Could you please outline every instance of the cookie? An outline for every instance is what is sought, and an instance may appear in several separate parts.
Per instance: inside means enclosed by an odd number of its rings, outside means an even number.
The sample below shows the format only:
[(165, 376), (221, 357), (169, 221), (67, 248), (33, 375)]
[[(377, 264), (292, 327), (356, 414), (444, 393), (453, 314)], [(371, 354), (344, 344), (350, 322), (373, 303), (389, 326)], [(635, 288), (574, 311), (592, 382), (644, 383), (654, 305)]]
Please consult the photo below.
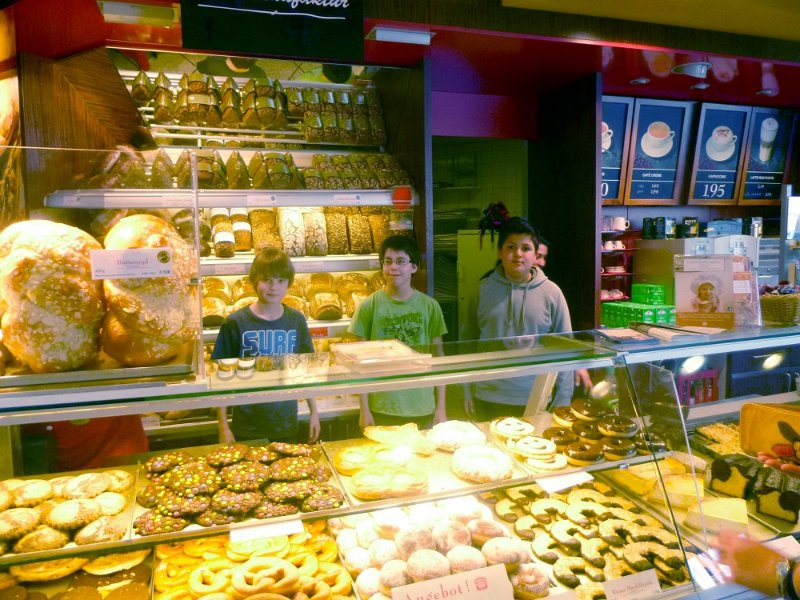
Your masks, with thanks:
[(274, 451), (286, 456), (295, 456), (316, 457), (318, 454), (318, 449), (314, 446), (307, 444), (299, 444), (283, 442), (271, 442), (268, 447)]
[(162, 515), (150, 509), (138, 517), (134, 522), (134, 531), (143, 536), (181, 531), (190, 524), (189, 520), (181, 517), (175, 518)]
[(45, 520), (48, 525), (57, 529), (68, 530), (80, 528), (90, 523), (102, 515), (102, 509), (99, 503), (92, 499), (71, 499), (60, 503), (50, 511)]
[(262, 493), (256, 492), (236, 492), (229, 490), (222, 490), (213, 495), (211, 502), (211, 507), (220, 512), (231, 514), (242, 515), (247, 513), (259, 505), (263, 499)]
[(136, 497), (138, 504), (146, 508), (154, 508), (158, 503), (161, 498), (169, 492), (167, 488), (162, 484), (148, 483), (139, 491)]
[(207, 495), (185, 496), (176, 492), (170, 491), (162, 497), (155, 508), (160, 514), (173, 517), (187, 517), (199, 514), (208, 509), (211, 503), (211, 498)]
[(267, 500), (278, 503), (297, 502), (304, 500), (313, 493), (319, 484), (310, 480), (301, 480), (290, 482), (277, 482), (269, 484), (264, 490), (264, 495)]
[(243, 460), (249, 449), (249, 447), (243, 444), (230, 444), (211, 451), (206, 457), (206, 462), (213, 467), (220, 467), (229, 465), (237, 462)]
[(39, 512), (40, 516), (40, 521), (44, 522), (51, 510), (66, 500), (63, 498), (52, 498), (34, 507), (33, 508)]
[(245, 455), (245, 460), (246, 460), (268, 464), (278, 459), (283, 455), (269, 448), (269, 446), (259, 446), (257, 447), (250, 447)]
[(301, 511), (308, 512), (322, 510), (326, 510), (340, 507), (344, 502), (344, 497), (341, 491), (333, 485), (325, 484), (319, 484), (313, 492), (302, 502)]
[(26, 480), (22, 485), (15, 488), (11, 493), (13, 505), (17, 507), (32, 507), (48, 499), (53, 496), (53, 490), (49, 482), (41, 479)]
[(12, 508), (0, 513), (0, 541), (8, 541), (17, 539), (34, 530), (40, 521), (40, 514), (35, 508)]
[(232, 465), (225, 466), (220, 470), (220, 474), (222, 481), (226, 488), (237, 492), (258, 491), (264, 483), (270, 480), (270, 470), (268, 466), (259, 462), (247, 461), (241, 461)]
[(302, 456), (296, 457), (289, 457), (277, 460), (269, 465), (271, 479), (278, 481), (292, 481), (311, 478), (315, 477), (317, 470), (317, 464), (315, 460), (311, 458)]
[(263, 500), (252, 512), (253, 517), (260, 519), (265, 519), (295, 514), (300, 511), (297, 505), (285, 503), (283, 504), (274, 502), (267, 500)]
[(64, 532), (45, 525), (40, 525), (35, 529), (21, 538), (15, 543), (13, 548), (14, 552), (22, 553), (57, 549), (66, 545), (69, 541), (69, 536)]
[(102, 493), (93, 499), (101, 505), (102, 514), (109, 516), (113, 516), (122, 512), (127, 505), (127, 498), (120, 493), (108, 491)]
[(87, 545), (87, 544), (108, 542), (121, 540), (126, 534), (127, 530), (127, 526), (117, 519), (106, 516), (101, 516), (76, 532), (74, 536), (74, 542), (78, 545)]
[(152, 457), (144, 463), (145, 468), (148, 473), (162, 473), (182, 464), (196, 460), (192, 456), (183, 451), (179, 450), (165, 453), (157, 456)]
[(65, 492), (67, 484), (74, 479), (74, 476), (59, 476), (48, 480), (53, 490), (54, 497), (59, 498), (66, 498), (66, 494)]
[(110, 477), (111, 481), (108, 491), (120, 493), (125, 491), (131, 487), (134, 482), (134, 475), (122, 469), (111, 469), (104, 472)]
[(222, 486), (222, 480), (218, 473), (208, 465), (201, 462), (192, 462), (180, 465), (171, 470), (165, 480), (166, 486), (173, 490), (186, 496), (190, 496), (200, 494), (212, 494), (219, 490)]
[(73, 499), (78, 499), (93, 498), (108, 490), (111, 484), (111, 478), (103, 472), (91, 472), (89, 473), (84, 473), (75, 477), (64, 486), (64, 496)]
[(195, 518), (196, 523), (205, 527), (208, 527), (233, 523), (237, 521), (237, 516), (233, 514), (225, 513), (212, 509), (208, 509)]
[(84, 586), (77, 586), (68, 589), (62, 593), (60, 600), (102, 600), (102, 595), (96, 587)]

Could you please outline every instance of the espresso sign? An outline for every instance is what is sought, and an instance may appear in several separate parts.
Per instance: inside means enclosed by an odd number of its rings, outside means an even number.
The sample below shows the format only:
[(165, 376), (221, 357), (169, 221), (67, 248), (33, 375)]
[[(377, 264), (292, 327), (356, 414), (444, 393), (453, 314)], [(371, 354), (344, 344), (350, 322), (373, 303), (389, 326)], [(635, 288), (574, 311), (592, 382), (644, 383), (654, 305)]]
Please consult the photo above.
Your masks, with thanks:
[(791, 148), (796, 117), (794, 111), (757, 107), (752, 109), (751, 125), (745, 146), (746, 152), (744, 164), (744, 184), (739, 196), (740, 202), (757, 201), (779, 202)]
[(351, 63), (363, 63), (363, 0), (181, 0), (183, 48), (191, 49), (285, 56)]
[(602, 103), (601, 140), (601, 194), (604, 205), (622, 204), (622, 194), (627, 166), (628, 140), (628, 134), (632, 120), (634, 99), (630, 98), (604, 97)]
[(735, 203), (740, 177), (744, 143), (749, 124), (751, 109), (748, 107), (703, 103), (701, 110), (695, 149), (691, 186), (688, 200), (689, 204), (698, 204), (711, 205)]
[(682, 186), (688, 129), (692, 112), (692, 103), (641, 99), (637, 99), (635, 104), (634, 121), (629, 158), (629, 174), (626, 190), (625, 201), (629, 204), (679, 204)]

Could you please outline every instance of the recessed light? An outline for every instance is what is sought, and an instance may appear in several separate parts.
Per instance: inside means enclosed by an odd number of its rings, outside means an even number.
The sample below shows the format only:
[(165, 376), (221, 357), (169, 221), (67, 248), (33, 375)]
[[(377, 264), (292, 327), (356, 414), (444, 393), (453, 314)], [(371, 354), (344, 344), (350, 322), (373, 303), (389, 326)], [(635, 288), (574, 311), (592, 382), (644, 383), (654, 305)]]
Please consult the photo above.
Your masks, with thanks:
[(700, 90), (704, 90), (709, 88), (710, 84), (706, 82), (700, 82), (690, 86), (691, 89)]
[(760, 90), (756, 92), (757, 95), (766, 96), (774, 96), (778, 94), (777, 90), (769, 88), (765, 88)]
[(638, 77), (630, 81), (631, 84), (638, 85), (646, 84), (650, 82), (650, 79), (646, 77)]
[(696, 62), (691, 62), (677, 65), (671, 68), (672, 73), (678, 74), (682, 74), (701, 79), (705, 78), (711, 65), (710, 63), (703, 61)]

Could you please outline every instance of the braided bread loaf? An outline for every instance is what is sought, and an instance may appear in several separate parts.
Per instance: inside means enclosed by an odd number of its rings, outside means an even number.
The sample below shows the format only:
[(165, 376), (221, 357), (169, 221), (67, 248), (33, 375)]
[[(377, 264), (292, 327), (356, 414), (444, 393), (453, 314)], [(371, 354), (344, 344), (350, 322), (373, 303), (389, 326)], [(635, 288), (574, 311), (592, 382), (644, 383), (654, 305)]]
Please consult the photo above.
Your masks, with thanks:
[(43, 220), (31, 220), (10, 225), (0, 235), (0, 284), (0, 310), (4, 342), (10, 351), (37, 373), (58, 372), (78, 368), (94, 360), (99, 350), (99, 332), (104, 310), (102, 283), (91, 279), (90, 250), (101, 249), (100, 244), (88, 234), (71, 226)]

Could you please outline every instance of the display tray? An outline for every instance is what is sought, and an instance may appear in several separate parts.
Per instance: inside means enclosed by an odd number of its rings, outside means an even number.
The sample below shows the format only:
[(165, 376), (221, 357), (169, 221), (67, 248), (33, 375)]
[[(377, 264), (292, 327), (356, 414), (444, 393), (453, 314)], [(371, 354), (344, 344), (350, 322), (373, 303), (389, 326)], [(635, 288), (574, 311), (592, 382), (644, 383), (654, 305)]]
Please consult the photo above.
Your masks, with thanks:
[(332, 344), (331, 349), (336, 363), (357, 372), (404, 371), (415, 371), (430, 368), (432, 355), (417, 352), (408, 346), (396, 340), (377, 340), (359, 342)]
[[(40, 597), (31, 594), (43, 594), (45, 598), (51, 598), (60, 597), (70, 589), (70, 594), (75, 594), (75, 589), (79, 588), (78, 593), (85, 597), (94, 597), (93, 592), (86, 588), (96, 589), (100, 597), (104, 598), (112, 591), (116, 589), (116, 598), (123, 591), (119, 588), (125, 588), (132, 583), (139, 583), (149, 591), (148, 598), (153, 598), (153, 574), (155, 567), (155, 555), (151, 550), (143, 561), (131, 568), (127, 569), (117, 570), (107, 575), (93, 575), (88, 573), (81, 568), (71, 574), (53, 580), (28, 582), (20, 581), (15, 584), (25, 588), (28, 597)], [(88, 555), (84, 558), (91, 560), (108, 553), (104, 552), (96, 555)], [(134, 588), (130, 588), (131, 600), (137, 598), (134, 592)], [(115, 550), (114, 554), (121, 552), (127, 553), (129, 548)], [(142, 586), (135, 586), (139, 591), (143, 591)]]
[[(481, 484), (471, 483), (456, 476), (451, 467), (452, 453), (436, 450), (430, 455), (414, 454), (398, 465), (425, 473), (428, 478), (428, 490), (415, 496), (404, 497), (402, 500), (413, 502), (413, 498), (417, 498), (421, 501), (428, 501), (487, 490), (524, 483), (528, 480), (528, 473), (512, 460), (512, 477), (505, 480)], [(337, 473), (351, 505), (368, 505), (378, 507), (397, 504), (399, 498), (391, 498), (376, 500), (361, 500), (352, 493), (351, 477)], [(376, 444), (367, 439), (341, 441), (321, 442), (322, 447), (330, 463), (333, 464), (334, 456), (338, 451), (354, 446)]]
[(81, 385), (87, 382), (100, 382), (109, 380), (159, 378), (187, 375), (193, 373), (195, 342), (188, 342), (182, 346), (176, 357), (161, 364), (144, 367), (129, 367), (125, 366), (101, 351), (96, 360), (81, 369), (56, 373), (33, 373), (27, 366), (14, 362), (6, 365), (5, 375), (0, 378), (0, 389), (6, 392), (31, 386)]
[[(285, 521), (312, 518), (326, 518), (330, 516), (340, 514), (348, 510), (347, 494), (343, 494), (344, 500), (342, 506), (331, 509), (308, 511), (300, 511), (290, 515), (260, 519), (244, 514), (233, 522), (219, 525), (203, 526), (193, 521), (182, 529), (143, 535), (135, 532), (132, 524), (130, 538), (134, 540), (153, 542), (172, 540), (176, 537), (203, 537), (226, 532), (234, 528), (269, 525)], [(145, 455), (138, 467), (139, 476), (136, 491), (138, 497), (144, 486), (152, 482), (148, 477), (144, 464), (149, 457), (163, 456), (165, 452), (158, 452)], [(317, 465), (321, 468), (330, 470), (331, 474), (326, 482), (342, 490), (342, 485), (323, 452), (319, 452), (316, 458)], [(225, 447), (221, 445), (211, 445), (186, 448), (180, 451), (198, 459), (206, 457), (211, 451)], [(150, 509), (144, 507), (137, 500), (133, 508), (133, 517), (134, 521)], [(238, 444), (250, 446), (259, 446), (268, 444), (268, 440), (249, 440)]]
[[(119, 493), (125, 498), (126, 504), (120, 512), (110, 517), (119, 528), (125, 532), (119, 540), (97, 543), (79, 545), (74, 540), (74, 534), (81, 528), (73, 528), (67, 531), (69, 535), (69, 541), (61, 547), (53, 549), (22, 552), (9, 552), (0, 556), (0, 563), (10, 564), (55, 558), (59, 558), (67, 554), (84, 553), (91, 550), (103, 550), (119, 546), (120, 542), (129, 539), (135, 504), (135, 491), (137, 487), (137, 466), (119, 466), (112, 469), (100, 469), (57, 473), (52, 475), (18, 478), (14, 480), (28, 481), (43, 480), (49, 481), (63, 477), (72, 477), (89, 473), (101, 473), (115, 470), (119, 470), (129, 474), (131, 478), (130, 486)], [(68, 498), (52, 496), (32, 507), (37, 509), (49, 506), (50, 511)], [(13, 550), (14, 542), (9, 542), (9, 547)]]

